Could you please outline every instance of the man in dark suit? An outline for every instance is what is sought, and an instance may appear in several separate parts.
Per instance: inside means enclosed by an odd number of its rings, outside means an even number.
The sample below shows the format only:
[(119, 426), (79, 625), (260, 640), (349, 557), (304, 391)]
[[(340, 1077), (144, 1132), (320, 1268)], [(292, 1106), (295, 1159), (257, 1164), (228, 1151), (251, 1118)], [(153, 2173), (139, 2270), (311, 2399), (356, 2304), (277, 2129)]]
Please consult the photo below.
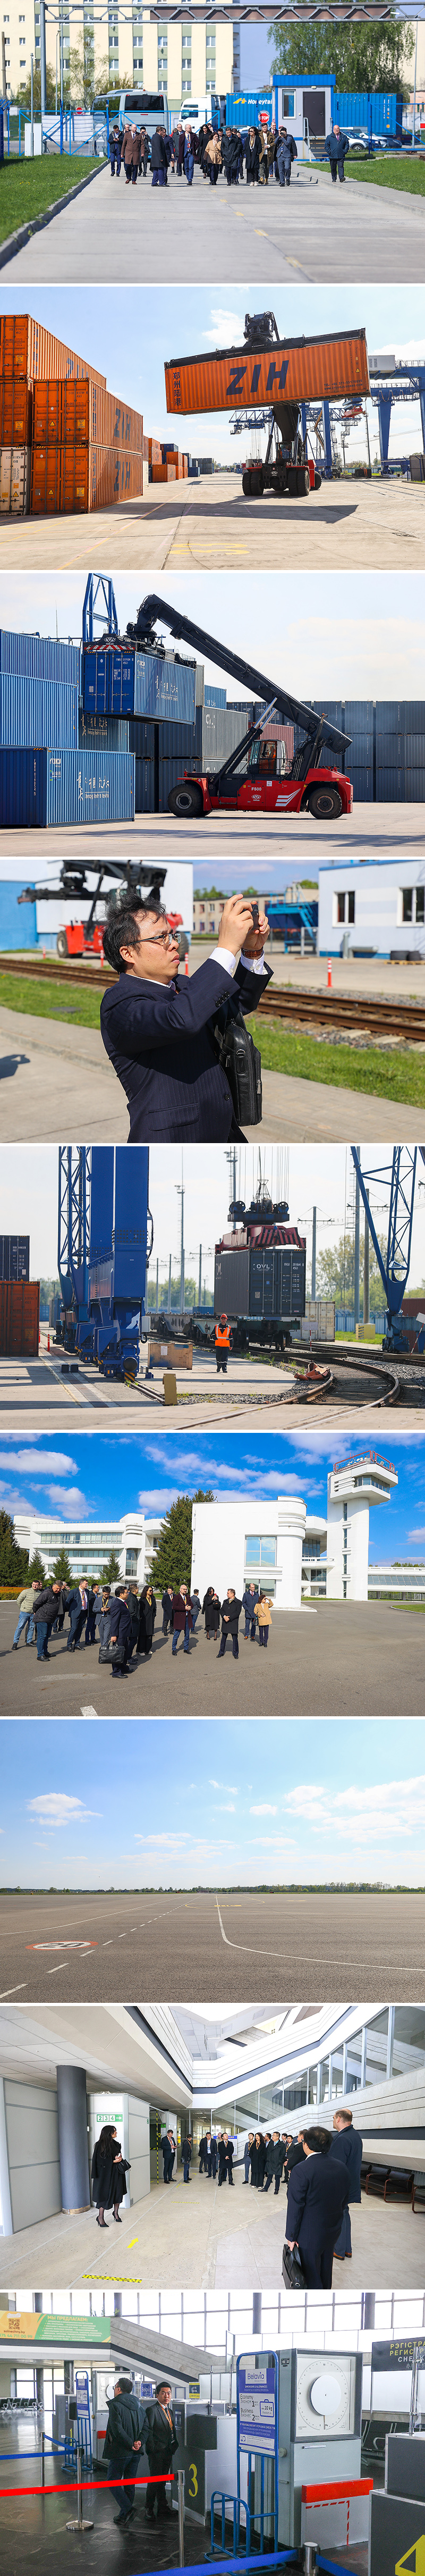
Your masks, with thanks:
[(166, 2502), (166, 2491), (162, 2479), (171, 2469), (173, 2456), (178, 2447), (178, 2438), (171, 2406), (171, 2389), (168, 2383), (158, 2383), (155, 2393), (155, 2404), (147, 2408), (147, 2429), (145, 2433), (145, 2447), (148, 2457), (150, 2477), (162, 2482), (147, 2486), (146, 2516), (153, 2520), (155, 2500), (157, 2504), (158, 2520), (168, 2516), (172, 2509)]
[(303, 2146), (303, 2139), (304, 2133), (300, 2131), (297, 2138), (287, 2136), (284, 2158), (284, 2179), (288, 2185), (290, 2173), (296, 2165), (303, 2162), (304, 2147)]
[(103, 936), (104, 955), (120, 980), (102, 996), (100, 1019), (103, 1043), (126, 1093), (130, 1117), (130, 1141), (220, 1141), (242, 1133), (235, 1122), (230, 1087), (217, 1055), (212, 1032), (220, 1005), (233, 995), (244, 1014), (254, 1011), (270, 974), (262, 954), (270, 931), (266, 916), (260, 913), (258, 930), (253, 927), (252, 905), (239, 894), (225, 902), (216, 948), (191, 977), (178, 979), (179, 945), (168, 927), (166, 912), (158, 905), (128, 901), (108, 917)]
[(361, 2170), (363, 2151), (363, 2140), (359, 2133), (354, 2130), (352, 2112), (346, 2108), (334, 2112), (333, 2123), (334, 2137), (332, 2151), (333, 2156), (339, 2156), (345, 2166), (348, 2184), (348, 2200), (343, 2216), (341, 2230), (334, 2246), (334, 2255), (340, 2260), (352, 2258), (351, 2224), (349, 2202), (361, 2203)]
[(80, 1644), (83, 1626), (87, 1617), (89, 1601), (89, 1591), (86, 1578), (82, 1577), (78, 1586), (68, 1595), (67, 1606), (70, 1617), (70, 1626), (66, 1650), (72, 1652)]
[(172, 2131), (169, 2130), (162, 2141), (162, 2149), (164, 2165), (163, 2179), (165, 2184), (170, 2184), (172, 2179), (173, 2168), (175, 2157), (175, 2144)]
[(114, 2398), (109, 2401), (108, 2422), (103, 2455), (107, 2465), (108, 2475), (114, 2483), (116, 2497), (120, 2508), (114, 2520), (120, 2527), (128, 2522), (135, 2509), (135, 2487), (134, 2483), (140, 2463), (140, 2452), (144, 2446), (147, 2422), (144, 2406), (135, 2396), (130, 2377), (121, 2373), (114, 2385)]
[(297, 2244), (307, 2288), (332, 2288), (332, 2268), (333, 2250), (348, 2197), (348, 2183), (345, 2168), (332, 2153), (332, 2142), (327, 2131), (311, 2128), (304, 2136), (303, 2149), (304, 2163), (293, 2167), (288, 2184), (286, 2241), (292, 2250)]
[(118, 1651), (115, 1661), (110, 1661), (110, 1669), (113, 1676), (123, 1676), (127, 1668), (128, 1659), (131, 1653), (133, 1640), (131, 1615), (128, 1605), (127, 1587), (122, 1586), (112, 1598), (109, 1627), (109, 1636), (116, 1641)]
[(228, 1636), (231, 1637), (233, 1658), (237, 1659), (239, 1654), (238, 1629), (242, 1603), (236, 1596), (233, 1588), (229, 1587), (221, 1608), (222, 1628), (221, 1642), (217, 1659), (221, 1658), (225, 1653)]

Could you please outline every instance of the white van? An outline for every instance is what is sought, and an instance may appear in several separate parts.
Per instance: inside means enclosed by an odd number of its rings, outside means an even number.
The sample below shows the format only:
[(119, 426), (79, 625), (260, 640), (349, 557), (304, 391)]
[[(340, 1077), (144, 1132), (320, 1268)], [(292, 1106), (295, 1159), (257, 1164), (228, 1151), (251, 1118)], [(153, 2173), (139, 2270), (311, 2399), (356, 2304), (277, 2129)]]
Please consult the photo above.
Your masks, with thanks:
[(176, 125), (179, 121), (192, 127), (198, 134), (202, 126), (209, 124), (215, 130), (220, 130), (220, 96), (216, 93), (210, 92), (207, 96), (194, 98), (185, 96), (182, 101), (178, 116), (175, 120)]
[(158, 125), (164, 126), (165, 130), (169, 132), (169, 119), (167, 93), (156, 94), (139, 90), (132, 90), (120, 93), (119, 114), (119, 121), (121, 129), (128, 123), (137, 127), (144, 127), (148, 136), (152, 136)]

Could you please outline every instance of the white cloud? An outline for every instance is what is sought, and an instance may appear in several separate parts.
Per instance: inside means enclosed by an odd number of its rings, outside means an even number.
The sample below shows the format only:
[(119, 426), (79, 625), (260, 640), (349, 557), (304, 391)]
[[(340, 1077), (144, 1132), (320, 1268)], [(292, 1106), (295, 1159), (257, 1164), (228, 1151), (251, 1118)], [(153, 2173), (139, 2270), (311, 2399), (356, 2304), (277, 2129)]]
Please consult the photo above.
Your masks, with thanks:
[(233, 1814), (236, 1812), (234, 1804), (230, 1803), (226, 1804), (222, 1803), (214, 1809), (214, 1813), (228, 1813)]
[(277, 1806), (265, 1802), (260, 1804), (252, 1805), (249, 1810), (250, 1815), (256, 1816), (269, 1815), (277, 1815), (278, 1811)]
[(362, 1786), (351, 1785), (346, 1790), (329, 1793), (319, 1783), (302, 1783), (287, 1793), (283, 1802), (284, 1809), (294, 1820), (298, 1818), (321, 1833), (327, 1829), (342, 1839), (351, 1840), (356, 1832), (361, 1834), (362, 1843), (375, 1846), (378, 1831), (382, 1842), (401, 1836), (407, 1840), (422, 1822), (425, 1826), (425, 1774), (407, 1779)]
[(234, 1796), (238, 1796), (238, 1790), (235, 1784), (224, 1783), (217, 1779), (211, 1777), (209, 1784), (217, 1790), (225, 1791)]
[(211, 326), (200, 334), (204, 342), (221, 351), (236, 341), (239, 345), (243, 339), (244, 319), (241, 314), (229, 309), (211, 306)]
[(84, 1520), (89, 1517), (88, 1505), (83, 1492), (76, 1486), (65, 1487), (61, 1485), (52, 1484), (47, 1487), (49, 1501), (53, 1509), (59, 1513), (63, 1510), (67, 1516), (78, 1514)]
[(54, 1450), (43, 1451), (41, 1447), (26, 1447), (11, 1451), (10, 1445), (6, 1450), (0, 1450), (0, 1467), (7, 1467), (9, 1472), (22, 1470), (38, 1482), (43, 1482), (50, 1473), (69, 1475), (71, 1471), (77, 1473), (77, 1462), (66, 1453)]
[(102, 1811), (90, 1811), (78, 1798), (54, 1791), (43, 1793), (27, 1802), (27, 1811), (45, 1823), (56, 1827), (82, 1821), (100, 1815)]

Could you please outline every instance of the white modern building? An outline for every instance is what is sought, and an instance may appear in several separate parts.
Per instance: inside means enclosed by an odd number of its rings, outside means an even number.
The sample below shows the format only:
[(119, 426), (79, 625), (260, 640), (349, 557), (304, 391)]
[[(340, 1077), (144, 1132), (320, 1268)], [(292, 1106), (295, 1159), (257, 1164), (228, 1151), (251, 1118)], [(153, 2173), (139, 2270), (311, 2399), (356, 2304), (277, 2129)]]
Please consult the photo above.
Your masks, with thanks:
[(42, 1512), (37, 1519), (18, 1515), (14, 1523), (16, 1541), (21, 1548), (28, 1549), (30, 1564), (36, 1553), (41, 1555), (47, 1576), (51, 1576), (60, 1549), (66, 1548), (73, 1576), (78, 1581), (81, 1576), (99, 1577), (113, 1552), (117, 1556), (120, 1578), (132, 1578), (140, 1585), (149, 1579), (153, 1559), (159, 1540), (162, 1524), (162, 1516), (146, 1518), (143, 1513), (126, 1515), (120, 1520), (108, 1521), (99, 1515), (95, 1523), (78, 1522), (70, 1515), (68, 1520), (49, 1519)]
[(369, 1508), (386, 1502), (399, 1481), (393, 1464), (369, 1450), (333, 1467), (328, 1477), (327, 1518), (307, 1514), (306, 1504), (298, 1497), (281, 1495), (274, 1499), (254, 1498), (193, 1504), (192, 1587), (197, 1586), (202, 1600), (209, 1584), (213, 1583), (222, 1601), (229, 1583), (240, 1598), (251, 1581), (269, 1595), (279, 1610), (299, 1610), (303, 1600), (325, 1595), (333, 1599), (368, 1600)]
[(345, 953), (387, 957), (407, 955), (425, 957), (425, 854), (418, 848), (395, 860), (366, 858), (359, 861), (329, 862), (318, 869), (318, 921), (317, 948), (321, 955), (340, 955), (345, 941)]

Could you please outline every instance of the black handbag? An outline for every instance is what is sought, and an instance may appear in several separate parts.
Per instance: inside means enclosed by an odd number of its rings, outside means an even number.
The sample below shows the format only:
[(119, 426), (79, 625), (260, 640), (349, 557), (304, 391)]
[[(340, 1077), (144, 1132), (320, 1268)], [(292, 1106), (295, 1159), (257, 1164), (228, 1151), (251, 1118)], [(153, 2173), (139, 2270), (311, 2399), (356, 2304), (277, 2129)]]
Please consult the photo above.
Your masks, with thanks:
[(247, 1028), (238, 1001), (228, 998), (221, 1004), (216, 1020), (212, 1025), (212, 1035), (218, 1060), (225, 1074), (231, 1093), (235, 1123), (255, 1126), (262, 1121), (262, 1092), (261, 1057)]
[(285, 2240), (282, 2252), (282, 2275), (286, 2288), (290, 2290), (304, 2290), (306, 2286), (305, 2278), (297, 2245), (292, 2250)]

